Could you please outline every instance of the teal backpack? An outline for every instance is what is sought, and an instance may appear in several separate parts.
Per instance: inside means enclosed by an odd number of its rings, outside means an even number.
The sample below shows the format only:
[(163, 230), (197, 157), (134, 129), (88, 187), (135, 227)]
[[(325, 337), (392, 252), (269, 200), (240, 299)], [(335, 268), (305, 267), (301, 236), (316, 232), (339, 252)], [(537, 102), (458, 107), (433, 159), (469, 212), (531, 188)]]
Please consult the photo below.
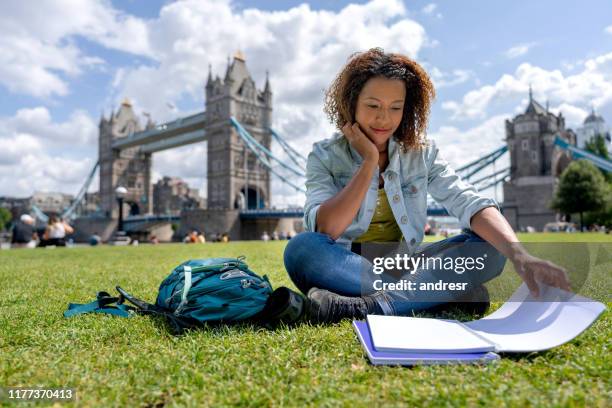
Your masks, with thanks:
[(200, 323), (213, 321), (220, 322), (227, 322), (245, 320), (262, 311), (271, 293), (272, 289), (267, 276), (260, 277), (249, 269), (243, 258), (216, 258), (187, 261), (175, 268), (172, 272), (161, 284), (157, 298), (156, 305), (186, 320)]
[[(134, 297), (118, 286), (119, 297), (112, 297), (106, 292), (99, 292), (95, 301), (87, 304), (70, 304), (63, 316), (68, 317), (89, 312), (111, 314), (129, 318), (135, 313), (158, 315), (166, 318), (174, 334), (181, 334), (185, 329), (197, 327), (207, 323), (229, 323), (247, 320), (253, 320), (269, 326), (280, 321), (290, 323), (299, 319), (303, 310), (303, 297), (285, 287), (278, 288), (274, 293), (267, 276), (261, 277), (249, 269), (244, 257), (236, 258), (217, 258), (189, 260), (174, 268), (168, 277), (162, 281), (155, 304), (151, 304)], [(126, 299), (135, 306), (125, 304)]]

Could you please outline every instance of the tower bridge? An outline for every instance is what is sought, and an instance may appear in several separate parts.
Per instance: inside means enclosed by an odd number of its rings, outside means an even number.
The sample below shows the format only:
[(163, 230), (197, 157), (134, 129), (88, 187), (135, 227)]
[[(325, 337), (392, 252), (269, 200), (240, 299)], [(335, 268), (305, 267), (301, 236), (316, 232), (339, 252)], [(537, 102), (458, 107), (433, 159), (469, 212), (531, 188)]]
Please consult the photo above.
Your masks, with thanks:
[(269, 150), (272, 137), (271, 132), (272, 94), (268, 78), (262, 91), (258, 90), (247, 68), (245, 58), (238, 52), (227, 68), (223, 81), (218, 75), (214, 79), (210, 68), (206, 88), (206, 111), (158, 125), (149, 122), (142, 128), (128, 101), (124, 102), (119, 111), (108, 120), (102, 119), (100, 129), (100, 187), (102, 211), (111, 216), (115, 215), (114, 190), (120, 184), (129, 190), (125, 201), (133, 208), (131, 215), (151, 213), (150, 171), (152, 153), (200, 142), (207, 141), (207, 193), (209, 209), (235, 210), (242, 208), (261, 208), (269, 205), (270, 195), (270, 172), (258, 164), (255, 153), (249, 150), (229, 120), (236, 117), (257, 143)]
[[(124, 186), (127, 190), (124, 212), (133, 217), (152, 214), (151, 172), (152, 156), (156, 152), (196, 143), (207, 142), (207, 169), (201, 169), (207, 176), (207, 208), (193, 211), (181, 217), (181, 228), (185, 230), (195, 228), (209, 232), (228, 232), (233, 239), (245, 235), (240, 226), (240, 210), (268, 208), (270, 203), (270, 170), (260, 163), (261, 159), (257, 157), (258, 151), (265, 150), (270, 151), (273, 136), (271, 131), (272, 93), (267, 74), (263, 90), (258, 89), (247, 68), (244, 56), (239, 51), (228, 65), (223, 80), (218, 75), (214, 77), (210, 67), (205, 89), (206, 97), (205, 111), (158, 125), (150, 121), (142, 127), (128, 100), (124, 101), (119, 110), (107, 119), (103, 117), (100, 122), (99, 147), (100, 209), (105, 216), (111, 219), (117, 218), (118, 214), (115, 193), (116, 186)], [(250, 139), (247, 144), (231, 119), (237, 120)], [(260, 147), (256, 150), (251, 148), (253, 144)]]

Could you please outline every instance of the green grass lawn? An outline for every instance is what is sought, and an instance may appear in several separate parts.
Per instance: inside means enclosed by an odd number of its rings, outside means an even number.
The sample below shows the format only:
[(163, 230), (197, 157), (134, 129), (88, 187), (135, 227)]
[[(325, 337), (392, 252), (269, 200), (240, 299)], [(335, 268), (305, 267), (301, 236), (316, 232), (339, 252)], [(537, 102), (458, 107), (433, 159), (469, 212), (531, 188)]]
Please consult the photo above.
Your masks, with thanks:
[[(498, 406), (612, 406), (611, 316), (607, 310), (592, 327), (572, 342), (546, 352), (520, 355), (506, 355), (497, 363), (486, 366), (459, 366), (377, 367), (369, 365), (348, 320), (335, 325), (320, 327), (304, 324), (291, 328), (282, 327), (272, 331), (246, 325), (204, 329), (179, 337), (171, 336), (161, 321), (143, 316), (127, 319), (102, 315), (84, 315), (65, 320), (62, 315), (69, 302), (89, 302), (100, 289), (115, 293), (114, 286), (118, 284), (137, 296), (154, 301), (160, 281), (177, 265), (186, 259), (246, 255), (250, 267), (258, 273), (268, 275), (274, 286), (292, 285), (284, 271), (282, 255), (286, 242), (237, 242), (226, 244), (186, 245), (178, 244), (132, 247), (107, 247), (0, 251), (0, 387), (68, 387), (76, 389), (78, 406), (192, 406), (212, 405), (293, 406), (299, 405), (383, 406), (461, 406), (465, 405)], [(611, 275), (609, 263), (593, 267), (583, 293), (609, 302)], [(537, 242), (612, 242), (612, 237), (596, 234), (529, 234), (520, 238)], [(505, 272), (494, 284), (508, 287), (519, 282)]]

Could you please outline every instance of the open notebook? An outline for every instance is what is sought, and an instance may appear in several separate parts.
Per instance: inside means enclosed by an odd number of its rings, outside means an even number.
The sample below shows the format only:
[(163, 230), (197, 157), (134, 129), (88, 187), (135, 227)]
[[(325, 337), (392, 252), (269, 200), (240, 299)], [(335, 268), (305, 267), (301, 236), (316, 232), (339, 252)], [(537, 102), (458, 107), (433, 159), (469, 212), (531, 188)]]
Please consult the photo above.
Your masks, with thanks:
[[(464, 323), (452, 320), (391, 316), (367, 315), (367, 322), (355, 322), (354, 326), (359, 338), (371, 361), (376, 357), (375, 353), (409, 353), (413, 358), (417, 354), (435, 354), (438, 359), (440, 354), (458, 362), (490, 361), (491, 357), (483, 358), (487, 353), (498, 352), (531, 352), (549, 349), (570, 341), (589, 327), (606, 308), (602, 303), (551, 287), (542, 287), (542, 300), (536, 300), (532, 298), (524, 283), (501, 308), (482, 319)], [(456, 360), (458, 355), (472, 354), (472, 359)], [(479, 359), (473, 356), (479, 353)]]

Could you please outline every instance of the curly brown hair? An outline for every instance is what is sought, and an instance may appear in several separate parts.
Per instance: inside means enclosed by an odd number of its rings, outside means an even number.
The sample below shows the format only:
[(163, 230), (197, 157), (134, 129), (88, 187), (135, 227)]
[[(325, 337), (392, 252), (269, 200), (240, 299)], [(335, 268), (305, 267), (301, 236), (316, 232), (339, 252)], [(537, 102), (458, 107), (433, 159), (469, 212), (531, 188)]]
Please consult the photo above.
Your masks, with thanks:
[(326, 92), (324, 110), (330, 120), (339, 130), (348, 122), (354, 122), (358, 96), (367, 81), (373, 77), (380, 77), (403, 80), (406, 88), (406, 100), (400, 124), (394, 135), (404, 150), (422, 148), (426, 142), (426, 130), (431, 103), (435, 96), (434, 86), (425, 70), (415, 61), (404, 55), (392, 53), (386, 53), (380, 48), (373, 48), (367, 51), (351, 54), (348, 62), (340, 72)]

